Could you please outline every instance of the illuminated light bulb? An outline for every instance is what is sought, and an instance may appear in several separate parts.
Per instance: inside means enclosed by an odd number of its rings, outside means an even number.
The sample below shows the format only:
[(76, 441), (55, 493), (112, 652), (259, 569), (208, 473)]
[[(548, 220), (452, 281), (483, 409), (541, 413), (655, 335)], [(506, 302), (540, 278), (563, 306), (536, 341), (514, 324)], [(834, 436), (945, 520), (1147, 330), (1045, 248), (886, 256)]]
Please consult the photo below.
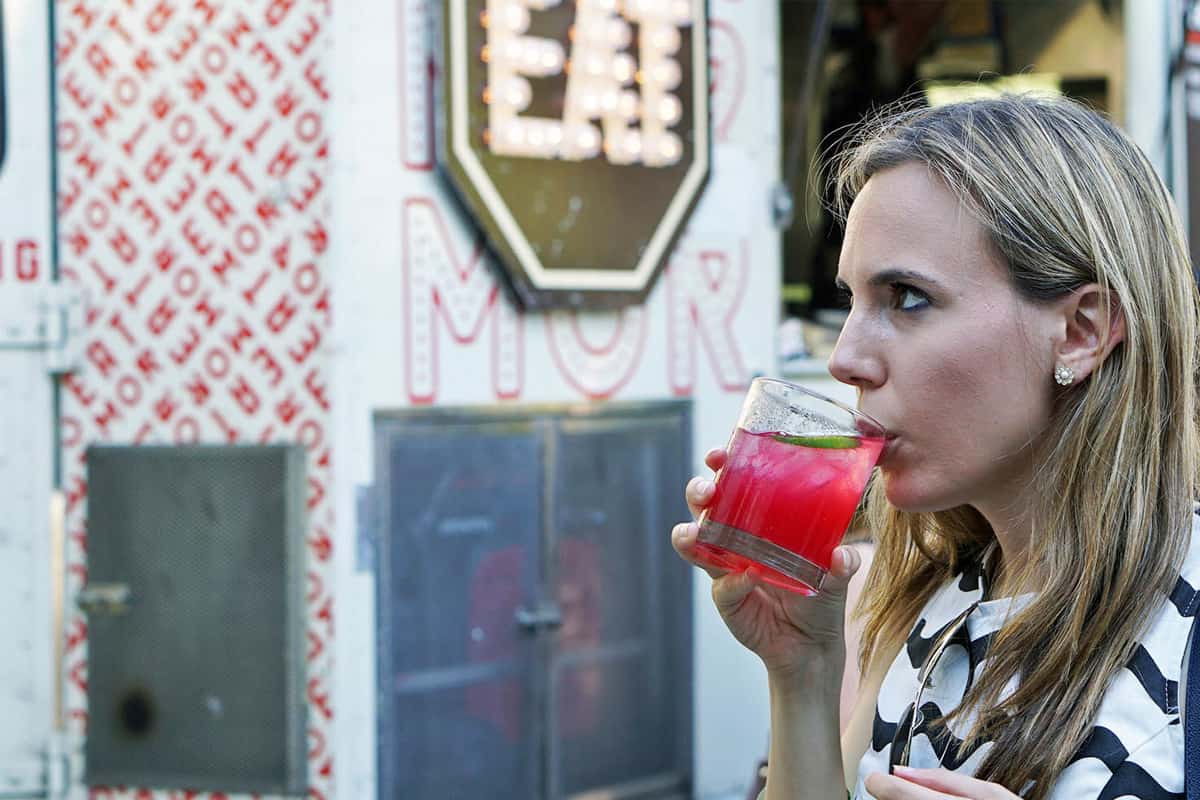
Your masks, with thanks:
[(547, 141), (556, 148), (560, 145), (563, 139), (562, 127), (559, 125), (552, 125), (547, 134)]
[(593, 11), (604, 13), (613, 13), (616, 9), (616, 0), (591, 0), (590, 6)]
[(504, 131), (504, 137), (510, 144), (519, 144), (523, 143), (525, 138), (523, 126), (519, 123), (514, 121), (507, 124)]
[(574, 124), (563, 130), (563, 145), (560, 150), (562, 157), (572, 160), (581, 160), (594, 157), (598, 151), (600, 137), (594, 128), (587, 124)]
[(492, 143), (492, 133), (490, 128), (484, 128), (482, 135), (482, 140), (485, 147), (490, 147)]
[(487, 10), (482, 10), (479, 15), (479, 20), (481, 27), (485, 28), (485, 29), (489, 27), (489, 16)]
[(586, 66), (587, 73), (596, 76), (603, 76), (606, 66), (604, 57), (597, 55), (592, 55), (587, 59)]
[(490, 86), (489, 87), (485, 87), (482, 93), (482, 102), (486, 105), (490, 105), (493, 101), (493, 95)]
[(668, 163), (673, 163), (678, 160), (682, 153), (682, 144), (678, 136), (671, 133), (667, 133), (660, 136), (657, 145), (658, 155)]
[(599, 112), (601, 105), (601, 98), (593, 91), (584, 90), (581, 102), (581, 104), (589, 117), (593, 117)]
[(559, 71), (562, 67), (564, 62), (564, 56), (561, 48), (556, 42), (555, 44), (544, 47), (541, 54), (541, 65), (546, 71), (551, 73)]
[(601, 104), (605, 113), (610, 113), (618, 109), (619, 101), (619, 95), (616, 90), (610, 89), (603, 92), (601, 96)]
[(635, 119), (638, 115), (639, 103), (639, 96), (634, 92), (626, 91), (621, 93), (617, 108), (619, 114), (627, 120)]
[(635, 19), (642, 20), (651, 11), (651, 4), (645, 0), (625, 0), (625, 13), (629, 16)]
[(504, 23), (507, 28), (514, 33), (522, 33), (527, 30), (530, 20), (529, 11), (522, 5), (511, 5), (504, 10)]
[(667, 90), (673, 89), (677, 87), (681, 78), (681, 70), (678, 62), (671, 60), (663, 60), (654, 66), (651, 77), (655, 84)]
[(570, 140), (572, 147), (582, 151), (586, 151), (595, 148), (599, 141), (599, 135), (593, 126), (586, 124), (574, 124), (565, 134)]
[(633, 59), (629, 54), (621, 53), (613, 57), (612, 62), (612, 74), (622, 85), (627, 84), (632, 81), (636, 73), (636, 65)]
[(529, 135), (529, 144), (536, 149), (541, 149), (545, 141), (545, 136), (544, 132), (540, 126), (532, 126)]
[(636, 131), (628, 131), (623, 134), (606, 139), (604, 149), (608, 159), (614, 163), (623, 164), (629, 164), (637, 161), (642, 149), (640, 134)]
[(500, 54), (502, 60), (509, 63), (516, 62), (522, 58), (524, 51), (519, 40), (511, 38), (507, 38), (504, 42)]
[(491, 58), (491, 51), (489, 45), (485, 45), (481, 48), (480, 55), (480, 60), (484, 63), (488, 63)]
[(529, 82), (521, 78), (518, 77), (508, 80), (504, 93), (504, 100), (507, 105), (514, 107), (518, 111), (523, 110), (528, 106), (531, 100), (531, 88)]
[(650, 38), (652, 46), (661, 53), (669, 55), (677, 52), (681, 41), (679, 32), (674, 26), (659, 26)]
[(571, 25), (568, 29), (567, 34), (567, 38), (569, 42), (574, 43), (576, 36), (576, 29), (575, 25)]
[(682, 112), (682, 105), (680, 101), (676, 96), (668, 94), (664, 96), (659, 100), (658, 107), (658, 115), (665, 125), (669, 126), (673, 126), (680, 120)]
[(622, 20), (618, 19), (609, 21), (607, 33), (607, 43), (616, 50), (620, 50), (628, 47), (631, 41), (632, 35), (630, 26)]
[(691, 18), (691, 3), (687, 0), (674, 0), (670, 7), (670, 13), (671, 17), (677, 24), (690, 22)]

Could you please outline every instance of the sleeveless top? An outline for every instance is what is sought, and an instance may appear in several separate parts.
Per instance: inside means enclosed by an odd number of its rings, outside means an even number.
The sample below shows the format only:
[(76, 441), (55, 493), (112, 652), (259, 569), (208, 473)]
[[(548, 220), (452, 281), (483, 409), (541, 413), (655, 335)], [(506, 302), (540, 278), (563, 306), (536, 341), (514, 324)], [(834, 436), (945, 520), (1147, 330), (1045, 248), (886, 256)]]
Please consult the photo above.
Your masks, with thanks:
[[(853, 799), (872, 800), (863, 783), (868, 773), (889, 771), (889, 763), (906, 763), (915, 768), (942, 768), (973, 775), (991, 747), (991, 742), (981, 742), (959, 756), (958, 749), (971, 718), (953, 720), (948, 726), (932, 724), (939, 717), (954, 710), (987, 662), (987, 650), (992, 634), (1034, 595), (990, 600), (981, 564), (972, 565), (946, 584), (929, 600), (885, 677), (877, 701), (871, 742), (860, 762)], [(1051, 791), (1051, 800), (1129, 798), (1184, 798), (1183, 734), (1179, 710), (1181, 664), (1192, 621), (1200, 604), (1200, 509), (1196, 510), (1188, 555), (1172, 594), (1164, 597), (1129, 663), (1113, 678), (1101, 703), (1093, 729), (1072, 761), (1059, 775)]]

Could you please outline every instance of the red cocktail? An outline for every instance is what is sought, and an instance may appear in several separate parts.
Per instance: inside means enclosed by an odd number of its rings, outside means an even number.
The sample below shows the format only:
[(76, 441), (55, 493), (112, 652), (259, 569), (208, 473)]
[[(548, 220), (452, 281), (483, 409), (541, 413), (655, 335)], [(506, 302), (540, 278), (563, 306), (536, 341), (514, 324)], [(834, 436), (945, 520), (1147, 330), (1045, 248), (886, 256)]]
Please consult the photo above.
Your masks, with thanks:
[[(832, 552), (846, 531), (885, 442), (885, 433), (878, 424), (837, 403), (833, 405), (848, 422), (840, 429), (830, 413), (819, 414), (799, 407), (834, 402), (779, 381), (766, 381), (769, 385), (752, 389), (739, 424), (729, 443), (727, 462), (717, 475), (714, 498), (700, 518), (699, 553), (717, 566), (737, 571), (750, 569), (763, 581), (806, 594), (814, 594), (830, 567)], [(764, 413), (761, 406), (775, 400), (779, 413)]]

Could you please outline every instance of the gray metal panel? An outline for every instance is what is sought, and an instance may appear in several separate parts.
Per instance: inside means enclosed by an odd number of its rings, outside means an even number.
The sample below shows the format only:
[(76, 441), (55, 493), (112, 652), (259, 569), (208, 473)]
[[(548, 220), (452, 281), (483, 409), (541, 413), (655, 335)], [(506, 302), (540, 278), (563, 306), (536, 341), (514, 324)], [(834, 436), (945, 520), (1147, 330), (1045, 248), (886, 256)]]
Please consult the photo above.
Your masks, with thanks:
[(306, 791), (306, 736), (304, 600), (305, 563), (304, 450), (298, 446), (91, 447), (88, 451), (88, 585), (123, 584), (130, 587), (131, 601), (127, 613), (89, 613), (89, 720), (86, 779), (89, 784), (186, 788), (209, 791), (302, 794)]
[(382, 503), (378, 585), (380, 717), (379, 796), (391, 800), (418, 800), (453, 797), (539, 797), (539, 757), (527, 734), (537, 731), (541, 701), (534, 690), (541, 684), (535, 639), (520, 628), (515, 618), (519, 609), (535, 607), (538, 598), (541, 518), (539, 437), (531, 424), (519, 423), (502, 425), (442, 426), (387, 424), (377, 427), (377, 478)]
[(688, 419), (675, 413), (617, 419), (600, 417), (562, 420), (557, 432), (552, 483), (555, 541), (551, 580), (563, 617), (551, 665), (552, 721), (551, 731), (554, 797), (649, 782), (657, 787), (645, 796), (688, 790), (691, 770), (691, 658), (690, 613), (691, 577), (687, 566), (670, 552), (667, 531), (688, 513), (681, 496), (688, 466)]

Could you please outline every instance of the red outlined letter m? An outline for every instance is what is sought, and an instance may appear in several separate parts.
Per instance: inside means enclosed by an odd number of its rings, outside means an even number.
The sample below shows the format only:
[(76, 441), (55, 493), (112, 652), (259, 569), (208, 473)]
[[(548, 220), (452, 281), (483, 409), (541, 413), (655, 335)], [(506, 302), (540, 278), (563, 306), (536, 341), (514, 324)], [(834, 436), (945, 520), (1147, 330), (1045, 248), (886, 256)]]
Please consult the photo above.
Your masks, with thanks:
[(409, 399), (413, 404), (429, 404), (436, 401), (439, 389), (439, 367), (442, 363), (439, 351), (439, 322), (443, 322), (457, 345), (471, 344), (480, 337), (485, 322), (491, 317), (491, 353), (493, 390), (497, 399), (515, 399), (521, 395), (523, 375), (523, 349), (520, 317), (484, 263), (482, 246), (477, 242), (467, 259), (459, 259), (449, 231), (435, 202), (428, 198), (412, 198), (405, 201), (402, 222), (402, 257), (405, 285), (407, 289), (405, 311), (405, 374)]

